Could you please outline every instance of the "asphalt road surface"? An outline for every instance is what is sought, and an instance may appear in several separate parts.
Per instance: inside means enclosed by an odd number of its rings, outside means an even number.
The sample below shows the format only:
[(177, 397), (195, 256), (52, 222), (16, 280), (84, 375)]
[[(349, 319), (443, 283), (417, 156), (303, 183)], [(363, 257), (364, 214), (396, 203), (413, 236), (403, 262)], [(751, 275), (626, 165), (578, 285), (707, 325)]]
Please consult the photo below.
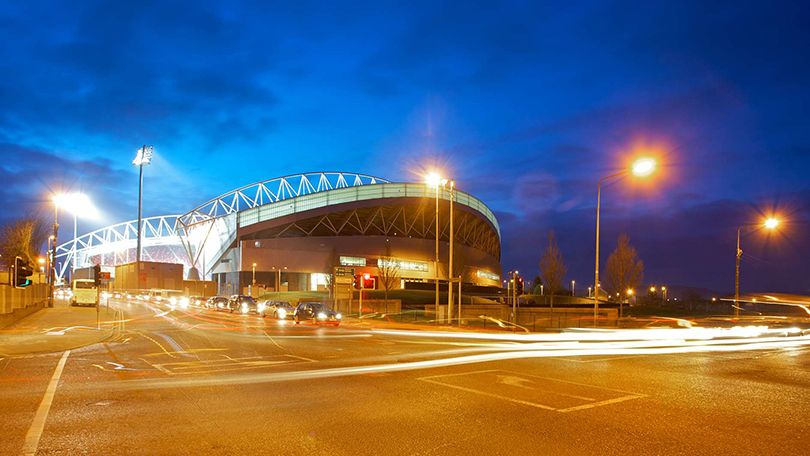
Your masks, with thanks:
[(810, 355), (806, 339), (778, 335), (753, 342), (685, 343), (677, 338), (663, 342), (555, 341), (512, 338), (510, 334), (484, 335), (461, 332), (447, 333), (345, 323), (338, 328), (278, 321), (198, 309), (173, 309), (161, 305), (119, 301), (111, 304), (124, 312), (114, 334), (105, 342), (71, 350), (0, 358), (1, 454), (182, 455), (296, 454), (317, 455), (486, 455), (585, 454), (692, 455), (699, 454), (810, 455)]

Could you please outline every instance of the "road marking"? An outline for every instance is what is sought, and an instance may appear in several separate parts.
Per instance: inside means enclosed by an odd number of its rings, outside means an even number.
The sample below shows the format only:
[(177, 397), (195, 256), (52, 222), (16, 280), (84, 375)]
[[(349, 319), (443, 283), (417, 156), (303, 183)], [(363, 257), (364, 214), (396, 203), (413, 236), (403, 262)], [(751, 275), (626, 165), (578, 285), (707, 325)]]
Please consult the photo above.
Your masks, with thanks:
[(513, 402), (520, 404), (553, 411), (558, 409), (544, 405), (507, 397), (495, 394), (464, 387), (443, 383), (426, 378), (419, 378), (419, 380), (464, 391)]
[(625, 401), (635, 399), (639, 399), (647, 396), (643, 395), (638, 395), (634, 396), (625, 396), (601, 401), (591, 404), (586, 404), (578, 406), (571, 407), (564, 409), (559, 409), (556, 411), (563, 413), (591, 408)]
[[(423, 381), (472, 393), (529, 406), (562, 413), (582, 410), (646, 397), (646, 395), (626, 391), (545, 377), (499, 370), (482, 370), (470, 372), (429, 376), (416, 379)], [(496, 383), (519, 388), (538, 391), (543, 393), (575, 399), (592, 403), (560, 408), (546, 405), (493, 393), (473, 388), (447, 383), (440, 380), (443, 378), (475, 375), (478, 374), (491, 374), (496, 376)], [(534, 387), (535, 382), (525, 377), (590, 388), (596, 390), (609, 391), (626, 394), (623, 396), (601, 400), (565, 392), (546, 390)]]
[(39, 443), (58, 383), (68, 357), (70, 353), (70, 350), (64, 352), (56, 367), (55, 371), (49, 383), (44, 396), (38, 408), (33, 422), (26, 435), (22, 454), (25, 456), (32, 456), (36, 454)]

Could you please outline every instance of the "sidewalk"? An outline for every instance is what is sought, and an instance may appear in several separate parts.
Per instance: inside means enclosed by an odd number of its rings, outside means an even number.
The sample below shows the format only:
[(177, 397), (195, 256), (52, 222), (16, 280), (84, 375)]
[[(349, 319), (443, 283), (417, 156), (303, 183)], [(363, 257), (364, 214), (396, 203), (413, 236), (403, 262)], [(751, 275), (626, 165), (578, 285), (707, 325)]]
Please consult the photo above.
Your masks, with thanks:
[(16, 322), (0, 331), (0, 357), (62, 351), (77, 348), (104, 341), (113, 335), (115, 325), (109, 322), (114, 319), (114, 312), (111, 308), (108, 314), (103, 306), (98, 314), (101, 325), (97, 324), (97, 313), (95, 307), (70, 307), (66, 301), (56, 300), (54, 308), (45, 308)]

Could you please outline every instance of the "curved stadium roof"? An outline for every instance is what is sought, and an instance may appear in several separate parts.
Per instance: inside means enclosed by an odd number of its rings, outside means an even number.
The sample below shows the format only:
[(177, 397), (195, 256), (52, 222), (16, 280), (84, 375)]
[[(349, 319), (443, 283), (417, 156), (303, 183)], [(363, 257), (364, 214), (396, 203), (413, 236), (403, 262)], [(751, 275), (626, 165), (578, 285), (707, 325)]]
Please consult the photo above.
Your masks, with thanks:
[[(220, 255), (235, 241), (237, 228), (319, 208), (351, 202), (399, 198), (435, 198), (435, 192), (424, 184), (406, 183), (394, 183), (378, 177), (354, 173), (320, 172), (286, 176), (258, 182), (233, 190), (206, 202), (183, 215), (144, 218), (142, 245), (144, 260), (181, 262), (189, 268), (202, 262), (203, 271), (208, 272)], [(112, 265), (135, 260), (134, 248), (137, 242), (137, 219), (91, 232), (57, 247), (57, 274), (60, 280), (74, 257), (79, 268), (97, 263)], [(456, 190), (453, 201), (482, 215), (501, 238), (499, 225), (492, 211), (481, 201), (469, 194)], [(449, 194), (442, 192), (441, 198), (449, 201)]]

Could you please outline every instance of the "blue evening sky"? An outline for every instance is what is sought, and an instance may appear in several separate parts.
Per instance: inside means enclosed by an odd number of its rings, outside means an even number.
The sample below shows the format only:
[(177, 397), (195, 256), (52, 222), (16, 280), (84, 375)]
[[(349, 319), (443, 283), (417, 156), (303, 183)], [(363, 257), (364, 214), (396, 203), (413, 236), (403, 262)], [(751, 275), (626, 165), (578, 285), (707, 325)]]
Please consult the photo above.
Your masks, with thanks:
[[(361, 172), (399, 181), (419, 181), (423, 170), (437, 166), (493, 209), (502, 224), (504, 270), (517, 268), (533, 278), (549, 231), (554, 229), (572, 278), (584, 286), (592, 280), (597, 179), (622, 168), (634, 155), (647, 151), (661, 158), (660, 172), (642, 183), (629, 178), (612, 181), (603, 190), (603, 259), (611, 251), (620, 232), (627, 232), (646, 264), (645, 283), (701, 286), (724, 291), (733, 290), (735, 228), (777, 211), (787, 222), (777, 234), (754, 232), (744, 237), (743, 290), (810, 292), (810, 59), (810, 11), (804, 2), (391, 2), (125, 2), (4, 2), (0, 12), (0, 180), (1, 220), (35, 209), (46, 211), (49, 191), (68, 189), (85, 191), (104, 214), (103, 220), (79, 222), (80, 232), (137, 217), (137, 169), (129, 164), (139, 146), (153, 143), (157, 154), (145, 177), (145, 215), (178, 214), (235, 187), (281, 175), (326, 170)], [(61, 225), (72, 232), (71, 220)]]

